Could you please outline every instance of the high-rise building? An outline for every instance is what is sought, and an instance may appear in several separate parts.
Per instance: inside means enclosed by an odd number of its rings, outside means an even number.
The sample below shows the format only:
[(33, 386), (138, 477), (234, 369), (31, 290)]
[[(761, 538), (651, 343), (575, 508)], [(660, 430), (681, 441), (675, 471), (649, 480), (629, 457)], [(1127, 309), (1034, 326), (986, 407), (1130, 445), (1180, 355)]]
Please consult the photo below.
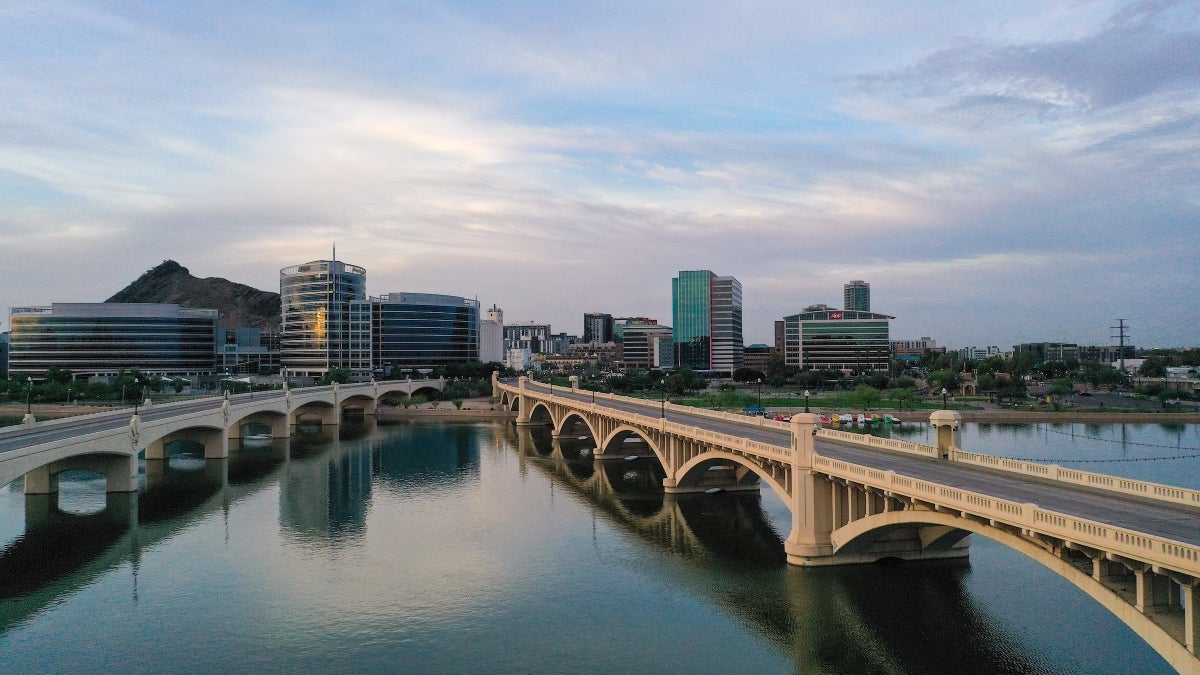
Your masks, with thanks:
[(430, 369), (440, 366), (479, 361), (480, 343), (479, 329), (480, 322), (478, 301), (457, 296), (423, 293), (400, 292), (392, 293), (372, 299), (373, 361), (386, 374), (392, 374), (396, 371)]
[(43, 379), (50, 367), (70, 370), (76, 377), (115, 376), (121, 371), (136, 368), (145, 373), (186, 377), (211, 374), (217, 357), (218, 313), (216, 309), (192, 309), (173, 304), (133, 303), (55, 303), (48, 307), (18, 307), (10, 309), (10, 376)]
[(347, 369), (353, 374), (362, 375), (370, 373), (372, 366), (371, 304), (366, 292), (365, 269), (334, 260), (318, 260), (280, 270), (280, 291), (282, 311), (281, 364), (290, 372), (299, 375), (320, 375), (335, 367)]
[(675, 361), (677, 365), (704, 371), (731, 371), (743, 365), (742, 311), (742, 291), (740, 282), (732, 276), (721, 277), (708, 270), (680, 271), (672, 281), (672, 303), (674, 330)]
[(501, 309), (494, 305), (486, 311), (480, 322), (480, 361), (484, 363), (505, 362), (505, 354), (503, 328), (503, 313)]
[(854, 280), (844, 285), (844, 303), (843, 308), (847, 310), (862, 312), (870, 312), (870, 284), (861, 280)]
[(808, 311), (785, 317), (785, 363), (802, 369), (846, 371), (857, 374), (875, 371), (888, 371), (890, 363), (889, 321), (895, 317), (858, 311), (825, 309), (816, 311)]
[(613, 341), (614, 318), (611, 314), (603, 313), (584, 313), (584, 328), (582, 341), (586, 343), (608, 343)]

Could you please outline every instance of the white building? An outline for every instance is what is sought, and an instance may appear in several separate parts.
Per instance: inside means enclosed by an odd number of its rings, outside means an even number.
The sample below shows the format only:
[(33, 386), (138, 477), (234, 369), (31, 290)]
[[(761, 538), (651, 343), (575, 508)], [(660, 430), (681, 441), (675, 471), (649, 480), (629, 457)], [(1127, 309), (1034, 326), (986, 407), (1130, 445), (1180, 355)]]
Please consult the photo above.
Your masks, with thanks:
[(505, 361), (503, 311), (493, 304), (493, 307), (485, 312), (480, 323), (479, 339), (480, 361), (484, 363), (501, 362)]

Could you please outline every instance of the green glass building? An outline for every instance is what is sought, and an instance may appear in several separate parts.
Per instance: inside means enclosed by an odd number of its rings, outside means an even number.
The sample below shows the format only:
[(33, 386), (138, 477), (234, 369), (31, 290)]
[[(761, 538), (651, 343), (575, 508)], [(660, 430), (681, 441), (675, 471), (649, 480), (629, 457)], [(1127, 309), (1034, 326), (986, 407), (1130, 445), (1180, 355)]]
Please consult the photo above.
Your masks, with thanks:
[(697, 371), (731, 371), (742, 366), (744, 361), (742, 330), (743, 309), (741, 284), (736, 278), (729, 276), (721, 277), (708, 270), (680, 271), (672, 281), (672, 303), (675, 356), (675, 365), (686, 366)]

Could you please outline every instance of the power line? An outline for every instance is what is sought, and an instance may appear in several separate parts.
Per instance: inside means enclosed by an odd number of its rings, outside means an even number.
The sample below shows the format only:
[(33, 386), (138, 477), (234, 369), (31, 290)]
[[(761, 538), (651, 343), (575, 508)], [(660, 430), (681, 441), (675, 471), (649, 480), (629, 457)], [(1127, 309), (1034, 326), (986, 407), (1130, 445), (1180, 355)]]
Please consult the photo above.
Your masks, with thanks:
[(1074, 438), (1079, 438), (1101, 442), (1116, 443), (1145, 447), (1186, 450), (1190, 450), (1200, 452), (1200, 447), (1185, 447), (1160, 444), (1146, 443), (1107, 438), (1076, 433), (1047, 428), (1046, 431), (1063, 435), (1068, 435)]

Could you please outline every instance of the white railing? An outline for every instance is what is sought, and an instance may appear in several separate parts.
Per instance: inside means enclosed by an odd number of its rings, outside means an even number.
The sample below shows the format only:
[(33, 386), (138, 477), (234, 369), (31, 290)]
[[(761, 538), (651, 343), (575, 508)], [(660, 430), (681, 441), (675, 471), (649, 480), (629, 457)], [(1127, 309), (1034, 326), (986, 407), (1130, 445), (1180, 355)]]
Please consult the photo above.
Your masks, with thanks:
[(991, 521), (996, 521), (1152, 564), (1162, 565), (1195, 576), (1200, 576), (1200, 547), (1131, 530), (1047, 510), (1030, 503), (1019, 503), (895, 474), (891, 471), (881, 471), (826, 457), (814, 457), (814, 468), (820, 468), (823, 472), (888, 492), (902, 494)]

